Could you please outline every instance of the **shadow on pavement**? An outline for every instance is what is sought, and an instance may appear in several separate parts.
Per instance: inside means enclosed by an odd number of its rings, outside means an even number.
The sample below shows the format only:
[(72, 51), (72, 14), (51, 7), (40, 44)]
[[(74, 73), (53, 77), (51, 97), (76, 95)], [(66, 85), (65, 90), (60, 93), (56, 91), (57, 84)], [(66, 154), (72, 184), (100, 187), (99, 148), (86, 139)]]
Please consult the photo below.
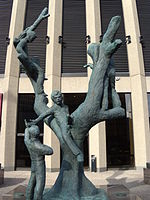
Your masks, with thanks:
[(4, 180), (4, 184), (0, 185), (0, 188), (2, 188), (10, 186), (16, 185), (25, 181), (27, 179), (21, 178), (5, 178)]

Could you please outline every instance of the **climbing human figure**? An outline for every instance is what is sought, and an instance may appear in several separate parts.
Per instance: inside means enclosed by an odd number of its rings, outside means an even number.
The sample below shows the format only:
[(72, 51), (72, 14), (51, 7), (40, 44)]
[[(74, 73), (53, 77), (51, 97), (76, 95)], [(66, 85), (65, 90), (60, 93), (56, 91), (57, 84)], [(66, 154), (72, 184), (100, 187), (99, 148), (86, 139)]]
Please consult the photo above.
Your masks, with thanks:
[(50, 107), (47, 111), (42, 113), (37, 119), (33, 120), (27, 124), (33, 125), (38, 123), (43, 120), (47, 117), (51, 116), (55, 118), (57, 123), (60, 128), (62, 137), (64, 141), (67, 145), (73, 154), (74, 155), (76, 156), (78, 162), (82, 162), (84, 161), (84, 157), (82, 152), (80, 149), (73, 140), (71, 136), (71, 133), (70, 128), (73, 120), (70, 116), (69, 114), (69, 110), (68, 106), (63, 103), (63, 96), (61, 92), (57, 90), (54, 90), (51, 95), (51, 98), (53, 102), (54, 103), (52, 107)]
[(41, 143), (39, 139), (40, 131), (38, 126), (36, 125), (28, 126), (28, 123), (25, 121), (26, 126), (25, 133), (24, 141), (27, 148), (29, 152), (31, 160), (31, 174), (29, 182), (27, 187), (26, 194), (26, 200), (42, 200), (43, 192), (45, 185), (46, 175), (45, 156), (46, 155), (52, 155), (53, 153), (53, 149), (48, 146)]

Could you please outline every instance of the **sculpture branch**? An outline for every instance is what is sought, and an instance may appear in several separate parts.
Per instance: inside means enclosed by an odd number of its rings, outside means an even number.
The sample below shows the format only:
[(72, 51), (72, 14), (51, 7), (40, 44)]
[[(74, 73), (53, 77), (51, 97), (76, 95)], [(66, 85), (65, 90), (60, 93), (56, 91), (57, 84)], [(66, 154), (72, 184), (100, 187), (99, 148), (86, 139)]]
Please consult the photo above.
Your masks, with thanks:
[[(89, 83), (88, 92), (85, 100), (79, 107), (72, 115), (76, 119), (77, 123), (80, 127), (81, 133), (83, 129), (83, 131), (84, 132), (80, 134), (87, 134), (87, 133), (91, 127), (99, 122), (110, 118), (110, 114), (112, 114), (111, 118), (124, 116), (124, 110), (121, 106), (120, 100), (115, 90), (115, 88), (112, 88), (112, 94), (113, 108), (110, 110), (106, 110), (108, 109), (108, 105), (104, 109), (104, 104), (108, 104), (108, 93), (109, 80), (113, 78), (115, 82), (115, 74), (111, 74), (110, 72), (114, 66), (111, 64), (110, 60), (112, 56), (113, 53), (120, 47), (121, 43), (122, 43), (120, 39), (116, 39), (114, 42), (114, 39), (115, 35), (119, 27), (121, 18), (117, 16), (111, 19), (110, 23), (101, 43), (94, 43), (89, 46), (88, 53), (91, 58), (92, 58), (93, 62), (92, 72)], [(85, 124), (85, 127), (83, 128), (83, 124)], [(118, 107), (117, 109), (115, 108)]]
[[(18, 37), (14, 39), (14, 45), (18, 54), (18, 58), (20, 62), (21, 62), (24, 69), (32, 84), (35, 94), (35, 96), (34, 109), (37, 115), (39, 115), (47, 111), (49, 108), (47, 105), (48, 101), (47, 96), (44, 91), (44, 86), (43, 86), (45, 78), (44, 71), (40, 66), (40, 63), (38, 57), (34, 57), (30, 58), (27, 51), (27, 44), (32, 42), (36, 39), (36, 35), (34, 31), (40, 23), (40, 22), (48, 17), (49, 17), (48, 10), (49, 9), (45, 8), (44, 9), (39, 16), (35, 22), (29, 27), (24, 30)], [(60, 144), (64, 145), (64, 141), (60, 133), (61, 132), (59, 127), (56, 122), (52, 117), (48, 117), (43, 121), (49, 126), (50, 126), (57, 136), (60, 141)]]

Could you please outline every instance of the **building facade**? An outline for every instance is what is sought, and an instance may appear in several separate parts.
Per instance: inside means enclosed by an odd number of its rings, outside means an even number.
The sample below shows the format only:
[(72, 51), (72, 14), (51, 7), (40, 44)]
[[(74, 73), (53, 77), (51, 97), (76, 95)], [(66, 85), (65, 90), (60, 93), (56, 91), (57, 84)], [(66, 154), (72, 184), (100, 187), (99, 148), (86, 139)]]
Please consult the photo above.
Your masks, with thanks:
[[(95, 154), (97, 171), (102, 171), (112, 167), (133, 167), (140, 168), (146, 166), (146, 162), (150, 162), (150, 137), (149, 128), (150, 92), (150, 64), (149, 59), (150, 45), (149, 32), (150, 2), (147, 0), (74, 0), (55, 0), (51, 1), (47, 0), (6, 0), (0, 2), (0, 98), (1, 121), (0, 140), (1, 151), (0, 156), (0, 161), (5, 170), (14, 170), (20, 168), (25, 168), (30, 166), (30, 161), (28, 153), (23, 143), (25, 126), (24, 119), (32, 119), (37, 117), (33, 110), (34, 96), (34, 92), (29, 80), (23, 71), (17, 58), (17, 54), (13, 45), (13, 39), (20, 34), (25, 27), (31, 25), (44, 7), (49, 7), (50, 18), (42, 22), (36, 31), (38, 37), (29, 47), (29, 55), (36, 56), (40, 58), (41, 67), (45, 70), (45, 75), (48, 80), (44, 83), (45, 91), (49, 96), (53, 89), (59, 89), (64, 95), (64, 101), (69, 107), (71, 113), (83, 102), (87, 91), (91, 70), (83, 68), (86, 63), (90, 63), (91, 61), (86, 52), (90, 43), (99, 42), (102, 38), (104, 33), (112, 16), (119, 15), (123, 18), (116, 37), (122, 39), (123, 44), (113, 57), (116, 68), (116, 89), (119, 94), (122, 104), (126, 111), (126, 115), (123, 119), (119, 119), (103, 122), (97, 125), (91, 129), (84, 143), (85, 167), (91, 168), (91, 156)], [(41, 141), (50, 146), (54, 149), (54, 155), (46, 159), (47, 168), (51, 171), (55, 171), (59, 170), (61, 161), (61, 152), (58, 140), (49, 128), (41, 123), (40, 125), (41, 135)], [(50, 100), (49, 105), (52, 105)]]

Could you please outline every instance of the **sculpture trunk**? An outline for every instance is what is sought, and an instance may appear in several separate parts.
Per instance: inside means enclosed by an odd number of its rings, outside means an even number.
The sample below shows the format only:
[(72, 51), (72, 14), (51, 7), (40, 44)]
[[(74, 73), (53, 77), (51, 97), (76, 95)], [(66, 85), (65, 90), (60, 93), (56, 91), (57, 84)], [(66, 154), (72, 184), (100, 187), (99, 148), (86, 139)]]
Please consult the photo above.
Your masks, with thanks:
[[(107, 93), (109, 81), (108, 70), (110, 59), (112, 55), (117, 49), (120, 46), (121, 42), (120, 40), (113, 41), (115, 35), (119, 27), (120, 23), (120, 17), (116, 16), (111, 21), (101, 43), (93, 44), (89, 46), (88, 54), (92, 57), (93, 61), (93, 68), (89, 83), (88, 92), (85, 100), (71, 115), (73, 122), (70, 129), (71, 134), (74, 141), (82, 151), (83, 147), (83, 142), (89, 131), (91, 127), (100, 122), (104, 120), (124, 116), (124, 110), (120, 106), (120, 101), (116, 92), (114, 88), (112, 90), (112, 96), (113, 108), (108, 110), (107, 105), (108, 98)], [(45, 191), (43, 198), (45, 200), (53, 199), (72, 200), (87, 199), (91, 200), (93, 199), (106, 200), (107, 196), (103, 190), (99, 190), (85, 177), (82, 162), (78, 162), (76, 156), (74, 156), (70, 149), (64, 141), (62, 137), (60, 128), (57, 123), (55, 118), (47, 117), (44, 121), (54, 132), (60, 141), (60, 145), (62, 150), (62, 162), (60, 172), (55, 184), (51, 189)], [(38, 116), (39, 115), (45, 112), (49, 109), (47, 105), (47, 99), (43, 89), (44, 77), (44, 72), (40, 67), (36, 59), (30, 59), (27, 54), (24, 58), (26, 46), (29, 40), (25, 40), (19, 45), (22, 47), (16, 47), (18, 54), (18, 58), (22, 64), (27, 74), (30, 79), (34, 89), (35, 93), (35, 98), (34, 109)]]
[(45, 192), (43, 199), (45, 200), (52, 199), (63, 199), (67, 200), (74, 199), (79, 199), (82, 197), (88, 197), (97, 195), (98, 192), (94, 185), (85, 177), (83, 169), (83, 164), (78, 162), (77, 161), (76, 157), (71, 153), (69, 149), (65, 146), (62, 150), (63, 154), (63, 158), (60, 172), (55, 184), (54, 185), (49, 191)]

